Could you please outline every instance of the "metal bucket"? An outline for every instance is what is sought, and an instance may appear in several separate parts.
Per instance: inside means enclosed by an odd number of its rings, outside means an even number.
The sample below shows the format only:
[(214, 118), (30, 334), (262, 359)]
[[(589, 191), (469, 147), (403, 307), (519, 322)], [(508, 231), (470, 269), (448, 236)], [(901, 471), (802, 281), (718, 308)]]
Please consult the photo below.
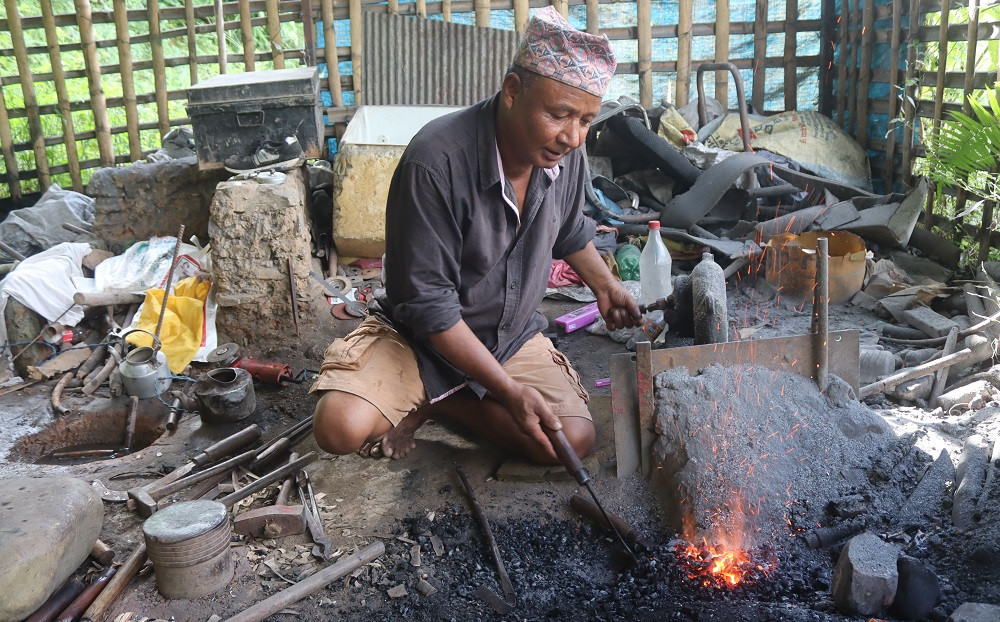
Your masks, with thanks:
[(230, 548), (230, 523), (226, 506), (216, 501), (196, 500), (173, 504), (154, 514), (142, 525), (148, 556), (154, 567), (158, 591), (167, 599), (195, 599), (214, 593), (226, 586), (234, 576), (235, 564)]

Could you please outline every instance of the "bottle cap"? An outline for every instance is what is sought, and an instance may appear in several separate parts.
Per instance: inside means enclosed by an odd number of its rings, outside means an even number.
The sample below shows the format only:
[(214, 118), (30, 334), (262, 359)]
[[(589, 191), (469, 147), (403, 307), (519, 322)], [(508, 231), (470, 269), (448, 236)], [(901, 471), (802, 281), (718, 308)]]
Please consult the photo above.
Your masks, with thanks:
[(660, 222), (657, 220), (653, 220), (648, 222), (648, 226), (650, 230), (659, 229), (660, 227)]

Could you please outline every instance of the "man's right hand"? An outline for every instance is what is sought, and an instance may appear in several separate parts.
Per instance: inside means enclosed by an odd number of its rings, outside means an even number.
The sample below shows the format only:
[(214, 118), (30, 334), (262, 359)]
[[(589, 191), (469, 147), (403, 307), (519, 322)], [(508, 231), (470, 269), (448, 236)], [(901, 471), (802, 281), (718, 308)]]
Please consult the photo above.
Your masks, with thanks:
[(508, 410), (521, 432), (533, 439), (552, 459), (559, 460), (543, 427), (552, 430), (558, 430), (562, 428), (561, 422), (541, 395), (536, 389), (512, 380), (510, 388), (499, 395), (494, 395)]

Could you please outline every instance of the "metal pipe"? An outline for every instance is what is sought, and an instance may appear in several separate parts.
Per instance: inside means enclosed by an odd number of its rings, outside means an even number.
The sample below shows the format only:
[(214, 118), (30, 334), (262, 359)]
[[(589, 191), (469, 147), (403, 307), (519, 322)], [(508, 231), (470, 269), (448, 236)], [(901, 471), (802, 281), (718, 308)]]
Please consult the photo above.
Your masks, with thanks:
[(182, 223), (179, 228), (173, 253), (164, 288), (164, 292), (159, 316), (154, 334), (154, 341), (158, 341), (167, 305), (170, 290), (173, 280), (174, 271), (179, 253), (185, 227)]
[(83, 592), (85, 585), (79, 578), (74, 577), (69, 580), (58, 590), (54, 593), (28, 618), (23, 622), (50, 622)]
[(109, 566), (88, 585), (81, 594), (68, 605), (61, 613), (57, 622), (76, 622), (84, 612), (101, 593), (106, 587), (118, 569), (113, 566)]
[(4, 242), (0, 240), (0, 250), (1, 250), (12, 258), (18, 261), (22, 261), (26, 259), (26, 257), (15, 249)]
[(137, 396), (131, 396), (131, 405), (127, 421), (126, 428), (125, 447), (127, 451), (131, 452), (134, 439), (135, 429), (139, 400)]
[(140, 543), (132, 553), (118, 569), (117, 573), (113, 576), (103, 590), (84, 612), (81, 619), (90, 622), (103, 622), (108, 611), (114, 603), (141, 568), (147, 558), (145, 543)]
[(814, 351), (816, 371), (815, 379), (821, 392), (825, 392), (829, 385), (829, 262), (828, 237), (819, 237), (817, 243), (816, 280), (813, 309), (814, 331)]

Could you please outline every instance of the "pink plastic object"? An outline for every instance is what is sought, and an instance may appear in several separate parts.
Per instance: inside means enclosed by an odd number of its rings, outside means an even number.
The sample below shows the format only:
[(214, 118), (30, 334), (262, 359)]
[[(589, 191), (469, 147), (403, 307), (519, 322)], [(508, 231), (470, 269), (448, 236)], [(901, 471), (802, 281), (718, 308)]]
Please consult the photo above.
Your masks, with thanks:
[(562, 326), (566, 334), (587, 326), (594, 322), (599, 314), (598, 304), (594, 302), (553, 320), (556, 324)]

